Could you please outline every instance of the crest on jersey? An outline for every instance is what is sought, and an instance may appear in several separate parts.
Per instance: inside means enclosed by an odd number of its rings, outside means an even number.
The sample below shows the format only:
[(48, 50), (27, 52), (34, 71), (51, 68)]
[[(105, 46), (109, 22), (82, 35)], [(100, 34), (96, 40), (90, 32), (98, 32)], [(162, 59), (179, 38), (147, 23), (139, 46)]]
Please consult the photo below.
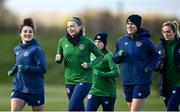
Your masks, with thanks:
[(123, 43), (126, 45), (128, 45), (128, 42)]
[(180, 54), (180, 49), (178, 49), (178, 53)]
[(66, 44), (65, 47), (68, 47), (68, 44)]
[[(160, 56), (162, 54), (161, 50), (159, 50), (158, 53)], [(179, 49), (179, 51), (180, 51), (180, 50)]]
[(14, 53), (17, 55), (19, 55), (19, 52)]
[(25, 56), (25, 57), (29, 55), (29, 52), (27, 51), (25, 51), (23, 55)]
[(79, 46), (80, 50), (82, 50), (86, 47), (85, 46), (84, 44), (80, 44)]
[(142, 42), (138, 41), (137, 40), (136, 45), (137, 47), (141, 47), (142, 46)]

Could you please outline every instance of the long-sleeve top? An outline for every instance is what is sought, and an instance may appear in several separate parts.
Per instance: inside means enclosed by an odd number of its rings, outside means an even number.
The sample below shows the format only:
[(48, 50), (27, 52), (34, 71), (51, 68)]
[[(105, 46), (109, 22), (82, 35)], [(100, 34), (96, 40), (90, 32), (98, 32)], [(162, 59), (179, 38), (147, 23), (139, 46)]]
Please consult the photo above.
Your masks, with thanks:
[[(57, 62), (60, 63), (64, 60), (65, 70), (65, 82), (66, 84), (70, 84), (85, 83), (92, 83), (92, 67), (99, 63), (103, 58), (103, 54), (96, 46), (90, 38), (86, 36), (82, 36), (80, 37), (78, 42), (74, 45), (69, 41), (67, 36), (63, 36), (65, 37), (60, 38), (58, 46), (57, 52), (61, 54), (61, 60)], [(96, 60), (92, 61), (90, 61), (90, 54), (92, 53), (97, 57)], [(81, 66), (81, 65), (83, 62), (87, 62), (88, 64), (88, 68), (86, 69)]]
[[(160, 77), (159, 81), (160, 85), (159, 89), (160, 95), (164, 95), (162, 94), (165, 93), (166, 89), (168, 89), (174, 87), (180, 86), (180, 54), (180, 39), (176, 39), (170, 42), (167, 42), (163, 39), (165, 38), (161, 38), (160, 42), (157, 47), (157, 50), (160, 56), (158, 64), (156, 71), (159, 71), (160, 73)], [(159, 67), (162, 65), (163, 63), (163, 67)]]
[[(93, 83), (92, 87), (90, 91), (90, 93), (98, 96), (115, 97), (116, 97), (116, 90), (115, 79), (118, 75), (118, 68), (117, 64), (114, 63), (112, 59), (112, 53), (109, 51), (107, 51), (107, 53), (106, 51), (103, 59), (100, 63), (93, 67), (94, 72), (93, 77)], [(92, 53), (91, 58), (91, 60), (94, 60), (96, 58)]]
[[(150, 35), (148, 31), (144, 29), (140, 29), (142, 30), (132, 38), (127, 34), (126, 34), (118, 39), (116, 45), (115, 51), (113, 57), (114, 62), (118, 64), (119, 64), (120, 75), (122, 79), (122, 83), (123, 85), (140, 84), (150, 84), (151, 82), (151, 72), (156, 68), (159, 57), (159, 55), (156, 50), (154, 45), (150, 38)], [(120, 50), (123, 50), (125, 55), (120, 56), (119, 53)], [(149, 72), (147, 73), (145, 73), (145, 68), (149, 68)]]
[[(14, 75), (15, 74), (16, 74), (14, 78), (13, 79), (13, 86), (12, 90), (21, 91), (19, 92), (26, 93), (32, 93), (39, 94), (44, 93), (44, 74), (46, 73), (47, 69), (45, 57), (43, 51), (40, 46), (34, 38), (32, 41), (31, 41), (27, 44), (22, 44), (22, 42), (17, 46), (14, 49), (14, 51), (16, 59), (16, 63), (12, 69)], [(22, 70), (18, 70), (18, 66), (21, 65), (22, 65)]]

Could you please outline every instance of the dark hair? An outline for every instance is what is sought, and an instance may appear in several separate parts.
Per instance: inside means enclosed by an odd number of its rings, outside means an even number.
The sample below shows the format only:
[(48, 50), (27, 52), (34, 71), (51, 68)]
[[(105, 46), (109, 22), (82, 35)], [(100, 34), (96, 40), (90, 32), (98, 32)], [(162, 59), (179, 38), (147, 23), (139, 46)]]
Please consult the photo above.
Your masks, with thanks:
[(162, 28), (165, 26), (169, 26), (172, 30), (175, 34), (176, 33), (175, 37), (178, 38), (180, 37), (179, 32), (179, 28), (178, 30), (179, 25), (178, 25), (177, 21), (166, 21), (168, 22), (164, 22), (162, 26)]
[(34, 24), (32, 18), (26, 18), (23, 20), (23, 24), (21, 25), (20, 26), (20, 30), (19, 28), (20, 34), (24, 26), (28, 26), (32, 28), (35, 33), (35, 29)]

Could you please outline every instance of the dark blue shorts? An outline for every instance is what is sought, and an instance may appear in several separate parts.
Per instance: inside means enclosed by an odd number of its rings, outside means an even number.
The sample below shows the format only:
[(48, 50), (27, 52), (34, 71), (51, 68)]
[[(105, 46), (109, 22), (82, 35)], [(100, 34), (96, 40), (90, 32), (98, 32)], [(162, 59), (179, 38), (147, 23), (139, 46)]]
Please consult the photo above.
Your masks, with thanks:
[(16, 98), (24, 100), (28, 105), (33, 106), (38, 106), (44, 104), (44, 94), (36, 94), (22, 93), (18, 91), (12, 91), (11, 95), (11, 99), (14, 98)]
[(143, 99), (147, 97), (149, 94), (150, 96), (150, 85), (146, 84), (148, 85), (123, 85), (123, 89), (125, 96), (127, 102), (132, 102), (132, 99)]
[(115, 97), (107, 96), (98, 96), (91, 94), (89, 94), (87, 98), (88, 98), (86, 107), (86, 111), (89, 111), (87, 112), (92, 111), (97, 111), (100, 105), (102, 106), (104, 112), (105, 111), (114, 111), (114, 106), (116, 97), (115, 99)]

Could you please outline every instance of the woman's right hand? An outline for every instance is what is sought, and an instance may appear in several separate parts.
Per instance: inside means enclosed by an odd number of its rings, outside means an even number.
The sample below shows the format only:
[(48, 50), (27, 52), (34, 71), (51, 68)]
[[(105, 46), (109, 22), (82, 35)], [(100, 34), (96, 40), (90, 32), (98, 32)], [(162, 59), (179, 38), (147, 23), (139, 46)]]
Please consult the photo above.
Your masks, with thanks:
[(55, 61), (60, 61), (61, 60), (61, 56), (60, 53), (57, 53), (55, 59)]
[(162, 70), (164, 66), (164, 63), (160, 63), (160, 69)]

